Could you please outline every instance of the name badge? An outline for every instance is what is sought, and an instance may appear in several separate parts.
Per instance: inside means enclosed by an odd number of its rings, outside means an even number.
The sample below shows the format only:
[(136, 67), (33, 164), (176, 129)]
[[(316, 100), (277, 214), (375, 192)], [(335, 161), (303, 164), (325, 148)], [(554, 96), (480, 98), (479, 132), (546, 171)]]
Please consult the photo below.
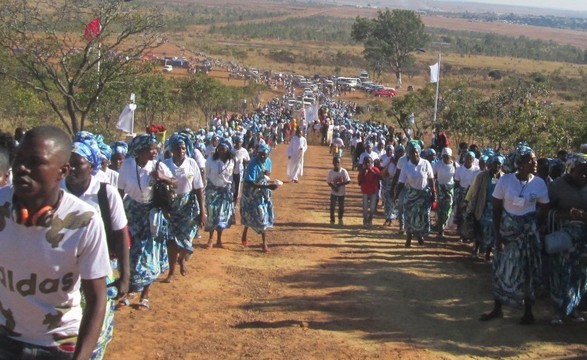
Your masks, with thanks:
[(176, 171), (175, 170), (177, 176), (181, 176), (185, 174), (185, 170), (182, 168), (177, 168)]
[(513, 206), (520, 208), (523, 208), (525, 204), (525, 198), (520, 196), (519, 197), (515, 197), (513, 200)]

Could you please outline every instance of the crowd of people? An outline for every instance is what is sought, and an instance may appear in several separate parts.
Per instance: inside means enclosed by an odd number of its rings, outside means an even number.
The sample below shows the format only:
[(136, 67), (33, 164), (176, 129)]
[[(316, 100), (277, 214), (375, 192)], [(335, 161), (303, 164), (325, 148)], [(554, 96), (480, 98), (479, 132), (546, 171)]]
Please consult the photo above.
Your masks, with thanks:
[[(349, 155), (362, 197), (362, 226), (369, 231), (379, 219), (385, 229), (395, 221), (408, 249), (414, 240), (424, 246), (432, 231), (443, 241), (454, 225), (454, 233), (463, 243), (471, 243), (472, 254), (492, 263), (494, 308), (479, 318), (484, 322), (503, 317), (502, 304), (523, 307), (522, 325), (534, 322), (532, 307), (538, 295), (548, 290), (556, 311), (553, 324), (585, 320), (577, 311), (587, 287), (587, 153), (559, 153), (555, 159), (538, 159), (528, 144), (522, 143), (506, 154), (461, 143), (454, 157), (446, 133), (437, 134), (435, 143), (427, 148), (421, 138), (409, 139), (405, 134), (383, 124), (355, 120), (355, 105), (325, 99), (316, 122), (309, 124), (275, 99), (251, 113), (215, 115), (208, 129), (180, 129), (163, 142), (152, 132), (136, 136), (129, 143), (117, 141), (107, 145), (101, 135), (81, 131), (72, 138), (57, 128), (46, 125), (0, 137), (0, 259), (2, 279), (0, 289), (0, 316), (4, 321), (0, 335), (0, 359), (18, 358), (30, 354), (43, 354), (50, 358), (101, 358), (112, 335), (115, 308), (130, 305), (143, 310), (151, 309), (152, 284), (166, 272), (165, 283), (188, 274), (187, 264), (201, 231), (208, 233), (206, 249), (223, 248), (222, 233), (236, 223), (237, 212), (243, 227), (241, 245), (251, 246), (249, 228), (261, 235), (261, 252), (271, 252), (267, 232), (274, 225), (272, 194), (283, 182), (270, 178), (273, 165), (269, 154), (279, 143), (287, 147), (287, 181), (292, 184), (303, 182), (304, 155), (308, 148), (306, 136), (314, 131), (332, 155), (332, 166), (325, 178), (330, 190), (329, 218), (332, 226), (345, 226), (345, 196), (353, 178), (340, 159)], [(546, 238), (558, 241), (564, 236), (569, 244), (547, 252)], [(159, 205), (157, 196), (170, 196)], [(132, 293), (139, 298), (131, 305)]]

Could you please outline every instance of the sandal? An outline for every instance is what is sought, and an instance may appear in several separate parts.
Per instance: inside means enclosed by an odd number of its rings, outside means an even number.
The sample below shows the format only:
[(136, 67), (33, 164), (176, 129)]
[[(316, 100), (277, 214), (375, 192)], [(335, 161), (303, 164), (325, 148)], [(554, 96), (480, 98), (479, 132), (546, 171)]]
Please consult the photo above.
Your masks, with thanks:
[(262, 248), (262, 252), (265, 253), (269, 253), (272, 251), (266, 246)]
[(145, 298), (141, 299), (137, 306), (139, 310), (150, 310), (150, 306), (149, 299)]
[(241, 242), (242, 246), (246, 247), (249, 246), (249, 243), (247, 239), (242, 239)]

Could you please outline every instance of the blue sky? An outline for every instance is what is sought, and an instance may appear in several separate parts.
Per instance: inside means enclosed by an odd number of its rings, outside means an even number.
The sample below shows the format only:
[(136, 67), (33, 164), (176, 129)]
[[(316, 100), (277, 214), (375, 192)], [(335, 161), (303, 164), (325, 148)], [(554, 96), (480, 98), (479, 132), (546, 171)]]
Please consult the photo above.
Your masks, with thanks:
[(509, 0), (511, 1), (503, 0), (462, 0), (460, 1), (475, 2), (497, 4), (515, 5), (546, 8), (560, 9), (580, 11), (587, 11), (587, 0)]

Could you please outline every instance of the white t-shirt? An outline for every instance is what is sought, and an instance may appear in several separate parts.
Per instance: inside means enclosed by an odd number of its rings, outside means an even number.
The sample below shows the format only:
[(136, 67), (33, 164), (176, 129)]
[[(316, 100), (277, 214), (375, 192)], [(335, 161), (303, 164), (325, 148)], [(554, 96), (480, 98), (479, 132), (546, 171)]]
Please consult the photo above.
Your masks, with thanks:
[[(333, 169), (330, 170), (327, 177), (327, 182), (334, 184), (341, 184), (350, 181), (350, 177), (346, 169), (342, 168), (338, 172)], [(339, 185), (337, 192), (331, 188), (331, 195), (340, 196), (345, 196), (346, 192), (346, 185)]]
[(204, 157), (199, 149), (194, 148), (194, 152), (193, 157), (195, 160), (200, 170), (205, 169), (205, 166), (206, 158)]
[[(116, 231), (124, 229), (128, 223), (121, 196), (117, 189), (109, 184), (106, 187), (106, 195), (110, 210), (112, 231)], [(98, 193), (100, 189), (100, 182), (96, 177), (92, 176), (90, 182), (90, 184), (84, 193), (78, 198), (91, 206), (101, 215), (98, 197)], [(69, 192), (65, 181), (61, 181), (61, 187), (64, 191)]]
[(549, 198), (546, 183), (539, 177), (530, 175), (530, 179), (526, 182), (521, 181), (516, 177), (515, 172), (501, 176), (497, 183), (493, 193), (493, 197), (502, 200), (504, 208), (510, 214), (519, 216), (536, 211), (536, 204), (539, 203), (545, 204), (549, 203)]
[[(130, 158), (125, 160), (119, 171), (119, 175), (118, 188), (124, 191), (131, 199), (144, 204), (151, 202), (152, 198), (152, 187), (155, 181), (150, 175), (155, 168), (157, 161), (148, 161), (143, 168), (139, 167), (134, 158)], [(158, 170), (168, 177), (172, 177), (173, 175), (167, 166), (163, 162), (159, 162)]]
[(455, 175), (454, 180), (459, 182), (461, 188), (467, 189), (472, 183), (475, 177), (480, 171), (479, 167), (473, 164), (468, 170), (464, 165), (459, 166), (456, 171)]
[(109, 168), (107, 168), (105, 172), (101, 170), (97, 173), (107, 181), (103, 181), (102, 179), (99, 179), (100, 182), (106, 182), (115, 187), (116, 188), (118, 188), (118, 181), (119, 173)]
[(417, 165), (414, 165), (411, 161), (407, 161), (399, 176), (399, 182), (402, 183), (411, 188), (421, 190), (425, 189), (428, 184), (428, 179), (433, 179), (434, 176), (431, 164), (425, 159), (420, 159)]
[(234, 174), (240, 174), (244, 171), (243, 162), (248, 162), (250, 161), (250, 157), (248, 152), (245, 148), (241, 147), (238, 149), (233, 150), (233, 151), (235, 162)]
[(206, 173), (208, 180), (213, 185), (217, 187), (224, 187), (228, 185), (232, 184), (233, 178), (232, 176), (234, 171), (235, 163), (233, 159), (228, 160), (225, 164), (221, 159), (215, 160), (211, 157), (209, 157), (206, 162)]
[[(384, 154), (382, 154), (380, 158), (381, 160), (380, 164), (381, 168), (384, 168), (388, 166), (391, 161), (394, 157), (393, 154), (390, 156), (389, 157), (385, 151)], [(395, 167), (394, 168), (395, 170)]]
[(405, 166), (407, 164), (408, 160), (407, 156), (403, 155), (405, 156), (400, 157), (397, 162), (396, 167), (396, 169), (401, 171)]
[(206, 155), (205, 153), (206, 159), (210, 157), (215, 153), (216, 147), (211, 144), (210, 144), (206, 146)]
[(344, 148), (344, 141), (339, 137), (333, 139), (331, 145), (335, 147), (342, 148)]
[(54, 336), (60, 338), (78, 335), (82, 316), (80, 288), (81, 279), (89, 280), (98, 279), (106, 276), (111, 272), (104, 226), (99, 215), (92, 207), (68, 193), (64, 193), (49, 227), (33, 226), (29, 227), (16, 223), (10, 215), (12, 208), (13, 191), (11, 187), (0, 188), (0, 202), (3, 213), (0, 225), (0, 300), (3, 308), (0, 314), (0, 324), (15, 324), (11, 330), (21, 335), (15, 338), (23, 342), (43, 346), (57, 346)]
[(387, 171), (389, 174), (390, 179), (391, 179), (395, 176), (396, 170), (397, 169), (396, 164), (392, 161), (391, 160), (387, 166)]
[(446, 185), (450, 184), (454, 184), (454, 178), (456, 171), (456, 163), (447, 164), (442, 160), (432, 163), (434, 173), (437, 178), (438, 184)]
[(361, 166), (364, 162), (364, 159), (368, 157), (370, 157), (374, 163), (375, 159), (376, 160), (380, 159), (379, 154), (375, 151), (372, 149), (370, 153), (369, 153), (366, 151), (361, 154), (359, 159), (359, 163)]
[(186, 157), (180, 167), (175, 165), (172, 158), (168, 159), (164, 162), (178, 182), (176, 193), (182, 195), (190, 192), (194, 189), (201, 189), (204, 187), (199, 167), (194, 159)]

